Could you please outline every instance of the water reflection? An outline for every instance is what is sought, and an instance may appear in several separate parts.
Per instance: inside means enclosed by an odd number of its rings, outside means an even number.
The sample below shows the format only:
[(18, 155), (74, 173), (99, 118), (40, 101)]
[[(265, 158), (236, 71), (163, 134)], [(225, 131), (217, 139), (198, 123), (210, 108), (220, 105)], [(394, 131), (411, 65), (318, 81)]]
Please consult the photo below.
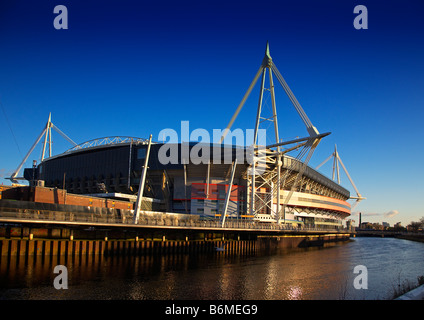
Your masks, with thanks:
[[(159, 299), (163, 300), (178, 299), (247, 299), (292, 299), (383, 299), (389, 297), (393, 286), (401, 280), (407, 279), (414, 283), (417, 277), (424, 274), (424, 244), (395, 239), (359, 238), (351, 242), (341, 243), (325, 248), (305, 249), (271, 255), (227, 255), (219, 253), (196, 255), (143, 256), (135, 257), (108, 257), (94, 256), (79, 258), (72, 258), (64, 256), (49, 258), (16, 258), (0, 260), (0, 299)], [(368, 290), (354, 290), (353, 285), (353, 268), (360, 263), (368, 268), (369, 277)], [(57, 264), (67, 265), (69, 277), (67, 290), (56, 290), (53, 286), (53, 281), (56, 275), (52, 271)]]

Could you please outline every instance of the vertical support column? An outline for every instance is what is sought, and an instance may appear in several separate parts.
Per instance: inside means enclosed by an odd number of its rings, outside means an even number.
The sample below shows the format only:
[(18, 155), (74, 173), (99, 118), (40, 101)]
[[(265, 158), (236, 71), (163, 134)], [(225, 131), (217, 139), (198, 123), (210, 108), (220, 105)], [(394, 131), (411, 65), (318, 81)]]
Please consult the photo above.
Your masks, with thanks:
[(282, 155), (278, 154), (277, 159), (277, 185), (276, 183), (277, 191), (277, 211), (276, 209), (277, 223), (278, 223), (280, 219), (280, 215), (281, 207), (280, 209), (281, 203), (281, 198), (280, 200), (281, 194), (281, 164), (282, 166), (281, 160), (281, 156)]
[(250, 198), (251, 204), (251, 215), (254, 215), (255, 213), (255, 195), (256, 191), (255, 172), (255, 167), (256, 163), (255, 158), (255, 150), (253, 150), (253, 157), (251, 175), (251, 200)]
[(206, 186), (206, 199), (210, 198), (209, 197), (209, 191), (210, 175), (210, 161), (208, 161), (207, 168)]
[[(276, 107), (275, 96), (273, 80), (271, 68), (270, 67), (269, 74), (270, 87), (272, 104), (273, 113), (273, 117), (274, 127), (275, 133), (276, 143), (280, 143), (279, 138), (278, 127), (277, 114)], [(280, 149), (279, 145), (278, 147), (277, 145), (277, 151), (281, 150)]]
[(230, 182), (226, 196), (223, 214), (222, 215), (222, 227), (224, 227), (226, 216), (227, 211), (232, 188), (235, 172), (237, 161), (237, 157), (232, 164), (232, 169)]
[[(335, 156), (336, 162), (337, 178), (337, 183), (340, 184), (340, 177), (339, 166), (339, 162), (338, 160), (339, 158), (337, 150), (337, 146), (335, 144)], [(334, 181), (334, 178), (333, 179)]]
[[(47, 141), (48, 136), (50, 133), (50, 141), (49, 139), (50, 147), (51, 148), (51, 113), (49, 113), (49, 116), (48, 121), (46, 125), (45, 131), (45, 135), (44, 140), (42, 153), (41, 162), (43, 161), (45, 156), (45, 152)], [(51, 150), (50, 152), (50, 157), (51, 155)]]
[(183, 164), (184, 172), (184, 205), (186, 214), (188, 214), (187, 199), (187, 171), (186, 164)]
[(53, 156), (52, 155), (52, 139), (51, 128), (52, 126), (50, 121), (48, 128), (49, 140), (49, 157)]
[(261, 111), (262, 104), (263, 98), (263, 94), (265, 79), (266, 72), (266, 68), (263, 68), (262, 71), (262, 75), (260, 91), (258, 105), (256, 121), (255, 125), (254, 138), (253, 145), (256, 146), (257, 142), (257, 136), (259, 127)]
[[(278, 123), (277, 116), (275, 97), (274, 85), (273, 80), (271, 66), (267, 66), (270, 68), (269, 73), (270, 88), (272, 104), (273, 114), (273, 119), (275, 134), (276, 143), (279, 143)], [(280, 146), (277, 146), (277, 150), (278, 154), (277, 159), (277, 185), (276, 183), (277, 190), (277, 199), (276, 220), (278, 224), (280, 217), (280, 188), (281, 190), (280, 183), (281, 176), (280, 174), (281, 170), (280, 165), (281, 161), (281, 155), (279, 154), (280, 150)], [(273, 199), (271, 204), (273, 205)]]
[(129, 155), (128, 172), (127, 188), (130, 189), (131, 172), (132, 160), (132, 145), (133, 139), (131, 138), (130, 142)]
[(138, 193), (136, 205), (134, 211), (134, 224), (137, 224), (139, 219), (139, 215), (143, 194), (147, 169), (149, 159), (150, 149), (151, 145), (152, 135), (150, 135), (149, 140), (145, 162), (142, 172)]

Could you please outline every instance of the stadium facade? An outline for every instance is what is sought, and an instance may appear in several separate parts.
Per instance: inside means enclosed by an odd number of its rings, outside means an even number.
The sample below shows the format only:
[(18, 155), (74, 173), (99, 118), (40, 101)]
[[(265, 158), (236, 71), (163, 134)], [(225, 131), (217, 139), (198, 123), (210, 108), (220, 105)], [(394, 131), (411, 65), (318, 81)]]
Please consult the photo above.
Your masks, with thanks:
[[(191, 154), (195, 144), (177, 144), (170, 146), (160, 143), (153, 143), (150, 151), (146, 181), (143, 196), (155, 199), (161, 203), (160, 210), (167, 212), (193, 214), (208, 218), (220, 218), (223, 214), (227, 193), (229, 198), (226, 216), (231, 219), (255, 219), (264, 222), (276, 221), (273, 212), (280, 212), (280, 222), (293, 224), (333, 228), (341, 226), (342, 220), (350, 215), (349, 191), (307, 165), (297, 185), (293, 186), (301, 168), (305, 166), (301, 161), (289, 156), (283, 156), (280, 164), (275, 160), (277, 152), (265, 148), (267, 160), (263, 165), (266, 167), (262, 175), (266, 176), (279, 168), (285, 179), (284, 187), (280, 191), (279, 211), (277, 207), (277, 199), (272, 195), (275, 179), (256, 183), (255, 201), (252, 201), (252, 175), (248, 173), (252, 166), (249, 162), (249, 149), (235, 146), (219, 145), (211, 145), (210, 159), (203, 158), (201, 163), (192, 159), (175, 164), (171, 163), (163, 164), (159, 156), (162, 148), (177, 148), (179, 155), (186, 146)], [(37, 168), (25, 169), (24, 176), (29, 180), (41, 181), (45, 187), (65, 189), (70, 193), (124, 199), (135, 201), (139, 186), (148, 146), (147, 140), (127, 137), (114, 137), (80, 145), (62, 154), (45, 159)], [(222, 154), (221, 161), (217, 161), (216, 153)], [(288, 203), (283, 202), (292, 192)], [(231, 174), (234, 168), (234, 175), (231, 183)], [(232, 156), (228, 162), (228, 154)], [(265, 199), (272, 197), (270, 202)]]

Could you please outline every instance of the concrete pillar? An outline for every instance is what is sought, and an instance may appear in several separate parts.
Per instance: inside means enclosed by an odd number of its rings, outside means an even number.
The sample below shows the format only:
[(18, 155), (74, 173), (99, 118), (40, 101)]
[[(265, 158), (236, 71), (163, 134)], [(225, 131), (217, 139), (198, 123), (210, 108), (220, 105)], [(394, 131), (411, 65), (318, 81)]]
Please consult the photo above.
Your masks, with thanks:
[(43, 240), (36, 240), (35, 239), (34, 244), (35, 255), (42, 255), (43, 253)]
[(73, 254), (73, 242), (71, 241), (65, 241), (65, 254), (69, 255), (68, 256)]
[(119, 253), (119, 255), (124, 255), (125, 251), (125, 242), (123, 241), (118, 241), (119, 245), (118, 247)]
[(1, 255), (3, 256), (7, 256), (8, 254), (9, 248), (8, 250), (9, 245), (9, 241), (5, 240), (1, 240), (0, 243), (1, 241), (0, 251), (1, 249)]
[(18, 252), (18, 244), (17, 240), (10, 240), (10, 256), (16, 256)]
[(136, 255), (140, 255), (141, 242), (136, 241), (138, 242), (135, 243), (135, 253)]
[(27, 247), (26, 249), (27, 244), (27, 240), (19, 240), (18, 246), (18, 250), (17, 254), (22, 255), (20, 256), (25, 256), (27, 253)]
[(28, 241), (28, 249), (27, 251), (28, 257), (33, 256), (34, 256), (35, 242), (33, 241)]
[(92, 241), (88, 241), (88, 252), (87, 250), (88, 255), (93, 255), (93, 246), (94, 242)]
[(73, 242), (73, 255), (75, 256), (79, 256), (80, 252), (80, 245), (81, 241), (77, 241)]
[(106, 246), (106, 242), (102, 241), (99, 241), (99, 255), (103, 256), (105, 253)]
[(87, 251), (87, 241), (81, 241), (81, 255), (84, 256), (86, 255)]
[(52, 249), (51, 254), (54, 255), (58, 255), (59, 244), (57, 240), (53, 240), (52, 242), (51, 240)]
[(69, 240), (60, 240), (59, 243), (59, 255), (66, 255), (66, 251), (67, 247), (66, 245), (68, 241)]
[(51, 242), (50, 240), (47, 240), (43, 241), (44, 245), (43, 243), (44, 249), (44, 256), (50, 256), (51, 254)]

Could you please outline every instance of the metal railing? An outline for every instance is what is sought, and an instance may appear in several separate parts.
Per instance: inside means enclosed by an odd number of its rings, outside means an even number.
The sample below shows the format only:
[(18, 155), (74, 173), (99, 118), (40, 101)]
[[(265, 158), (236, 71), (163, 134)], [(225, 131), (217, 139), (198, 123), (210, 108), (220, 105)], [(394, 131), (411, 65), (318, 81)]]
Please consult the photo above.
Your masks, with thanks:
[(49, 223), (62, 222), (66, 222), (88, 224), (109, 224), (126, 226), (140, 226), (172, 228), (222, 229), (276, 231), (307, 231), (350, 232), (346, 229), (342, 228), (319, 228), (315, 226), (294, 226), (291, 224), (280, 224), (254, 221), (232, 220), (227, 220), (223, 227), (220, 220), (203, 220), (198, 216), (187, 217), (181, 218), (177, 213), (174, 217), (172, 213), (168, 213), (145, 211), (141, 211), (139, 223), (135, 225), (133, 221), (133, 216), (131, 210), (110, 210), (98, 212), (76, 212), (58, 211), (0, 207), (0, 222), (12, 222), (16, 223), (23, 222), (44, 222)]

